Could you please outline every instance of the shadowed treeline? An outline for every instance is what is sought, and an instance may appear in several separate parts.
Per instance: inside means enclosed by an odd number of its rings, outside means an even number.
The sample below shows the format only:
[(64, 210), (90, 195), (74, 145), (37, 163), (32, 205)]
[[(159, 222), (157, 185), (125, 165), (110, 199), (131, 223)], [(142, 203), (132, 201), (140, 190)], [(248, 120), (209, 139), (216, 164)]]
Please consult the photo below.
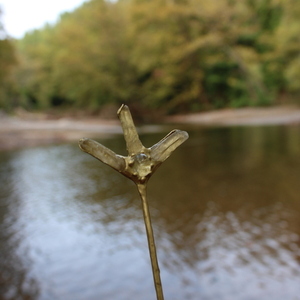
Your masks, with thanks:
[(113, 2), (98, 0), (92, 0), (85, 3), (73, 12), (63, 14), (57, 23), (26, 34), (24, 38), (15, 42), (18, 65), (14, 73), (14, 93), (1, 102), (2, 107), (21, 106), (27, 109), (61, 107), (70, 107), (95, 111), (107, 104), (115, 104), (126, 103), (148, 113), (150, 109), (164, 113), (195, 111), (209, 108), (232, 107), (273, 104), (286, 99), (296, 98), (299, 93), (300, 87), (298, 83), (300, 66), (299, 49), (300, 2), (295, 0), (214, 0), (210, 1), (198, 0), (125, 0)]

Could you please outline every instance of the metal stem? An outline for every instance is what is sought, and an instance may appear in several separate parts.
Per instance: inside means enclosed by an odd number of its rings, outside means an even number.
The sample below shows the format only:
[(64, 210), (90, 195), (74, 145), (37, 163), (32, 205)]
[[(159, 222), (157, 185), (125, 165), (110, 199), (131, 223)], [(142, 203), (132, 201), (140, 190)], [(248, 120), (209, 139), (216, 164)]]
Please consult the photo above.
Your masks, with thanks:
[(160, 275), (160, 271), (158, 263), (155, 243), (152, 226), (151, 223), (151, 219), (149, 211), (149, 208), (146, 196), (146, 183), (142, 184), (137, 184), (137, 186), (140, 196), (141, 196), (143, 212), (147, 236), (150, 256), (152, 268), (154, 282), (157, 298), (157, 300), (164, 300), (163, 292), (162, 287)]

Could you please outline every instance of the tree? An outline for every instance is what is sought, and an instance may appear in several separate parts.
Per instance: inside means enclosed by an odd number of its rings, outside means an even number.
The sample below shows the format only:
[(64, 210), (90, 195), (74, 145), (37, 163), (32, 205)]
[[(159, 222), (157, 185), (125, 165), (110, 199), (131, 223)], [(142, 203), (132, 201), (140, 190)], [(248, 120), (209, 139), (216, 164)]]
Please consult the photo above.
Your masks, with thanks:
[(35, 104), (39, 107), (67, 106), (97, 110), (107, 103), (129, 103), (141, 106), (147, 110), (156, 109), (168, 113), (214, 108), (272, 104), (284, 93), (292, 94), (300, 91), (298, 83), (300, 61), (298, 51), (300, 45), (298, 36), (300, 4), (295, 0), (210, 0), (122, 0), (115, 2), (100, 0), (91, 0), (72, 12), (62, 15), (58, 23), (30, 33), (17, 43), (21, 65), (17, 75), (21, 93), (27, 106)]
[(126, 20), (122, 10), (122, 4), (106, 2), (101, 0), (94, 0), (86, 3), (72, 13), (62, 15), (60, 21), (53, 27), (46, 27), (42, 30), (32, 32), (26, 35), (19, 45), (19, 49), (23, 64), (18, 76), (25, 80), (23, 85), (28, 97), (35, 98), (41, 107), (49, 107), (53, 105), (67, 104), (94, 110), (106, 103), (117, 103), (125, 101), (130, 96), (130, 69), (127, 63), (128, 50), (125, 29)]
[(10, 104), (9, 97), (13, 90), (13, 85), (12, 81), (11, 74), (13, 68), (16, 64), (16, 60), (13, 42), (7, 35), (4, 29), (4, 27), (1, 21), (1, 9), (0, 12), (0, 108), (10, 109)]
[(206, 1), (202, 0), (168, 1), (154, 0), (152, 1), (135, 1), (132, 10), (132, 17), (133, 35), (136, 41), (132, 56), (133, 62), (138, 70), (142, 97), (145, 104), (163, 107), (168, 111), (177, 110), (188, 110), (205, 106), (212, 106), (219, 107), (231, 105), (238, 106), (264, 103), (265, 99), (273, 96), (268, 86), (269, 66), (268, 55), (275, 49), (271, 39), (281, 19), (281, 7), (278, 1), (250, 1), (220, 0)]

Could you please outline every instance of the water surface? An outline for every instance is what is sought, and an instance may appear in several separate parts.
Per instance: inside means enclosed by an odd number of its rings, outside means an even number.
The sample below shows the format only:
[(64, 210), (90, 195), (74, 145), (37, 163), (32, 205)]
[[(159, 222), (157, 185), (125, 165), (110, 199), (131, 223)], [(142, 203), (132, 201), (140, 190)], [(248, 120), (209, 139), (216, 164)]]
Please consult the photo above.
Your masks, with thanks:
[[(190, 137), (157, 171), (149, 183), (149, 200), (166, 300), (181, 300), (185, 299), (202, 300), (296, 300), (300, 298), (300, 127), (271, 126), (198, 129), (189, 129)], [(0, 299), (61, 300), (100, 300), (156, 299), (154, 290), (140, 202), (135, 186), (126, 178), (79, 150), (76, 144), (64, 144), (0, 153)], [(120, 154), (126, 154), (122, 136), (99, 141)], [(150, 146), (163, 137), (163, 133), (145, 135), (140, 138), (146, 146)]]

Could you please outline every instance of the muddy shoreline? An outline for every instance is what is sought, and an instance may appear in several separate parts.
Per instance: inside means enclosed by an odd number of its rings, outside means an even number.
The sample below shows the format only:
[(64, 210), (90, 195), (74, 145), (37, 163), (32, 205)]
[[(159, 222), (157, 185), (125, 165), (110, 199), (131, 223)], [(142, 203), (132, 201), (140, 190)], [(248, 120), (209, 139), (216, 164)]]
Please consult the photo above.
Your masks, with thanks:
[[(28, 147), (58, 143), (62, 143), (68, 141), (76, 141), (83, 137), (108, 137), (117, 134), (122, 134), (122, 130), (119, 121), (115, 119), (88, 118), (86, 117), (78, 119), (62, 117), (57, 119), (49, 119), (44, 115), (37, 115), (31, 114), (12, 117), (2, 114), (0, 117), (0, 150), (4, 151), (17, 148)], [(241, 125), (245, 126), (268, 125), (300, 125), (300, 107), (272, 107), (270, 108), (257, 108), (227, 109), (209, 112), (171, 116), (162, 121), (162, 125), (167, 124), (193, 124), (197, 126), (234, 126)], [(158, 131), (162, 128), (158, 126), (141, 126), (140, 131)]]

